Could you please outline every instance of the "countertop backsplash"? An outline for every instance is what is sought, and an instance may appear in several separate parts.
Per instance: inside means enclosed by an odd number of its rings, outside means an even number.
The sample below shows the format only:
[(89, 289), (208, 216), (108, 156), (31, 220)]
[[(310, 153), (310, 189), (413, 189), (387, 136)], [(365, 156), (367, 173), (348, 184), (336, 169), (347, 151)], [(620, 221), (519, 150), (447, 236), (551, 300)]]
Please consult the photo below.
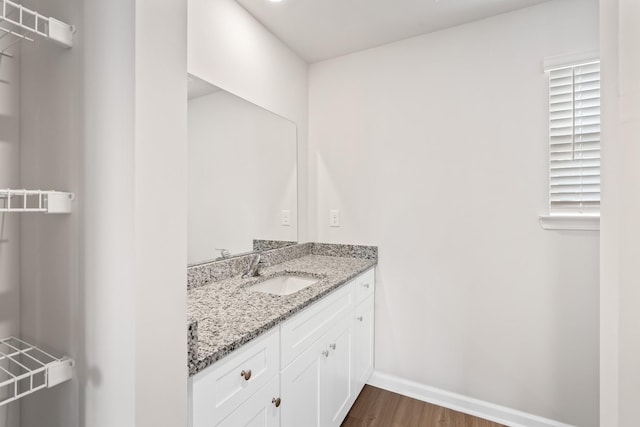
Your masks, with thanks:
[(254, 239), (253, 242), (253, 251), (265, 251), (282, 248), (288, 246), (297, 245), (296, 241), (269, 240), (268, 240)]
[[(309, 255), (318, 255), (338, 257), (359, 258), (377, 261), (378, 255), (378, 248), (373, 246), (337, 244), (309, 242), (305, 243), (290, 245), (261, 252), (261, 259), (267, 267), (287, 261)], [(251, 260), (255, 257), (255, 253), (232, 257), (187, 267), (187, 289), (190, 290), (211, 283), (231, 278), (240, 275), (247, 270)]]

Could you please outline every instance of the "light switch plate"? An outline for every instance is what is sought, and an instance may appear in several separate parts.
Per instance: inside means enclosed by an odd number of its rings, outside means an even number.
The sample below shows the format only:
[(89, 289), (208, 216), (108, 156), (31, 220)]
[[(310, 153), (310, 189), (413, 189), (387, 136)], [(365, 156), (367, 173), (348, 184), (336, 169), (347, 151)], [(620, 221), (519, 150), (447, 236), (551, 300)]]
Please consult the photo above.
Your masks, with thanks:
[(335, 209), (337, 210), (330, 210), (330, 219), (329, 223), (331, 227), (339, 227), (340, 225), (340, 215), (339, 210)]
[(288, 210), (282, 210), (282, 217), (281, 224), (284, 226), (290, 226), (290, 211)]

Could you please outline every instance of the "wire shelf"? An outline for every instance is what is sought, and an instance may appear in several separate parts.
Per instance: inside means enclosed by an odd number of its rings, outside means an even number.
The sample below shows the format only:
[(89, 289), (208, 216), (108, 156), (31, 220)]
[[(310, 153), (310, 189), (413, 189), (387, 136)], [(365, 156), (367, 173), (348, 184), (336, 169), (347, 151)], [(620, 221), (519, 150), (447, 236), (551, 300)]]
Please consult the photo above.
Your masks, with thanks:
[(0, 201), (4, 200), (4, 205), (0, 204), (0, 212), (39, 212), (51, 214), (71, 213), (71, 202), (75, 199), (75, 195), (72, 193), (49, 190), (48, 191), (38, 190), (14, 189), (0, 189)]
[(46, 352), (31, 344), (13, 337), (0, 339), (0, 407), (44, 388), (50, 388), (70, 379), (73, 373), (74, 361), (68, 358), (58, 358)]
[(72, 47), (73, 43), (73, 35), (75, 32), (75, 27), (51, 17), (47, 17), (33, 10), (27, 8), (11, 0), (0, 0), (0, 41), (10, 35), (10, 42), (4, 42), (0, 47), (0, 55), (11, 57), (13, 56), (6, 51), (13, 45), (23, 40), (34, 42), (32, 36), (36, 35), (53, 41), (65, 47)]

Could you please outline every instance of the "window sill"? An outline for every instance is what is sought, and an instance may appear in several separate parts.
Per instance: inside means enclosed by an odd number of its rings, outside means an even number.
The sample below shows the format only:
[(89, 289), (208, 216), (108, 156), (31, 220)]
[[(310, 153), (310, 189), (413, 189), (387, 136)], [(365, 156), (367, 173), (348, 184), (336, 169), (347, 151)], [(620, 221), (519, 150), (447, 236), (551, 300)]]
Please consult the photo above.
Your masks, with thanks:
[(539, 218), (539, 222), (542, 228), (546, 230), (579, 230), (596, 231), (600, 230), (600, 217), (592, 215), (541, 215)]

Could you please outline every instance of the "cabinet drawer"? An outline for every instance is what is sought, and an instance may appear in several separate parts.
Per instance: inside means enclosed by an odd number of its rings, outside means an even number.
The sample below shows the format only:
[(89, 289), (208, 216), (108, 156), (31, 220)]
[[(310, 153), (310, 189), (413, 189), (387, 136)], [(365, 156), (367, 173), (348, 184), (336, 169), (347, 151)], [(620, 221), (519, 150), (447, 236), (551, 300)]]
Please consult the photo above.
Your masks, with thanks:
[(374, 268), (371, 269), (362, 274), (355, 279), (356, 285), (356, 305), (363, 301), (369, 296), (374, 294), (375, 288), (375, 275)]
[(274, 327), (272, 331), (239, 349), (193, 377), (193, 427), (216, 425), (244, 401), (277, 375), (279, 364), (279, 338), (278, 329)]
[(332, 324), (342, 316), (352, 311), (355, 307), (354, 282), (350, 282), (331, 294), (325, 297), (281, 324), (281, 368), (285, 367), (322, 336)]

